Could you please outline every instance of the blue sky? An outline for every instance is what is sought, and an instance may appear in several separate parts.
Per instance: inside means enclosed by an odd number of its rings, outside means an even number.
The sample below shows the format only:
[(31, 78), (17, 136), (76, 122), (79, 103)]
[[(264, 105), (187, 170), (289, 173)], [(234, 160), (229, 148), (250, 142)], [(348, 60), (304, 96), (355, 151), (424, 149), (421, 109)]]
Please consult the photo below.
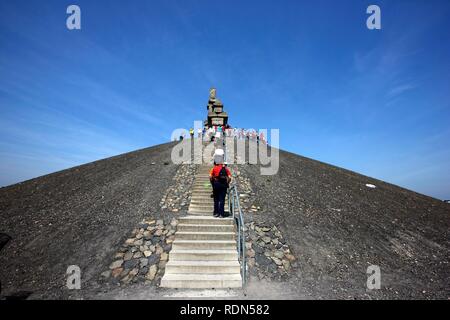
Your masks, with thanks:
[[(281, 148), (387, 181), (441, 199), (450, 198), (450, 40), (450, 1), (418, 1), (232, 1), (200, 0), (178, 1), (165, 0), (93, 1), (15, 1), (0, 1), (0, 185), (6, 185), (87, 162), (168, 141), (173, 129), (192, 126), (194, 120), (204, 120), (209, 87), (215, 86), (233, 126), (258, 128), (279, 128)], [(70, 31), (66, 27), (66, 7), (71, 4), (80, 5), (82, 14), (81, 30)], [(366, 29), (366, 8), (371, 4), (380, 5), (382, 15), (382, 30)]]

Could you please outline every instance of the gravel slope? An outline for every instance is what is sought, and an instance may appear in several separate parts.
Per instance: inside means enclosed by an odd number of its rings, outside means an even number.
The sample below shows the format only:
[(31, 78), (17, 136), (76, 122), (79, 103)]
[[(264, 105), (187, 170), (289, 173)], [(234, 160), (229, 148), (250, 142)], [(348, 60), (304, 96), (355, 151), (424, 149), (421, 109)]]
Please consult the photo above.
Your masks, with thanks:
[[(365, 176), (280, 150), (280, 168), (278, 174), (273, 176), (261, 176), (257, 165), (241, 165), (241, 170), (250, 180), (258, 199), (256, 204), (261, 206), (262, 212), (249, 215), (249, 219), (277, 225), (288, 240), (300, 266), (298, 274), (292, 277), (290, 285), (296, 289), (298, 298), (383, 298), (422, 299), (433, 298), (450, 299), (450, 204)], [(367, 267), (373, 263), (381, 267), (381, 290), (366, 291)], [(375, 189), (367, 188), (365, 184), (375, 184)], [(258, 291), (258, 285), (254, 284), (254, 292)]]
[[(280, 150), (280, 170), (276, 176), (261, 176), (257, 165), (240, 166), (241, 173), (249, 177), (260, 212), (247, 214), (247, 219), (277, 225), (298, 260), (299, 270), (283, 283), (252, 280), (247, 289), (247, 298), (314, 299), (326, 298), (345, 299), (360, 298), (368, 299), (391, 298), (431, 298), (448, 299), (450, 279), (450, 205), (393, 185)], [(0, 231), (13, 237), (0, 253), (0, 276), (3, 294), (8, 295), (23, 290), (32, 291), (31, 298), (68, 298), (69, 291), (65, 289), (65, 273), (68, 265), (75, 264), (82, 268), (83, 297), (99, 297), (109, 292), (116, 295), (123, 289), (100, 287), (96, 280), (109, 264), (111, 257), (129, 233), (144, 216), (163, 216), (158, 206), (178, 167), (170, 162), (171, 144), (164, 144), (88, 164), (31, 180), (23, 183), (0, 189)], [(382, 290), (366, 291), (367, 265), (379, 264), (382, 274)], [(157, 296), (150, 296), (147, 286), (140, 291), (133, 287), (126, 291), (133, 296), (142, 291), (146, 298), (154, 298), (161, 294), (160, 290), (151, 290)], [(377, 185), (375, 189), (366, 188), (365, 183)]]
[(170, 160), (170, 155), (173, 144), (169, 143), (148, 148), (91, 163), (48, 175), (0, 189), (0, 231), (8, 234), (13, 238), (0, 253), (0, 277), (2, 284), (2, 294), (7, 295), (23, 290), (31, 291), (34, 298), (60, 298), (65, 296), (69, 290), (63, 290), (65, 285), (65, 273), (68, 266), (74, 264), (79, 266), (82, 272), (83, 288), (89, 287), (105, 268), (115, 250), (129, 233), (144, 216), (158, 215), (159, 203), (177, 168)]

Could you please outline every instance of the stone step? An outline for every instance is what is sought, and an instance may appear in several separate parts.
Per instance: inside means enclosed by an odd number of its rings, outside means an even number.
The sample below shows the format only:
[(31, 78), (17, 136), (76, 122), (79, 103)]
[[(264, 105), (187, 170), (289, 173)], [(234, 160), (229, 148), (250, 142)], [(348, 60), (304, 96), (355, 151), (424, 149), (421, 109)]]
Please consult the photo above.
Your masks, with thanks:
[(212, 216), (192, 216), (180, 217), (179, 220), (179, 225), (184, 224), (208, 225), (234, 225), (234, 222), (232, 218), (216, 218), (211, 215)]
[(194, 182), (193, 184), (193, 188), (211, 188), (212, 190), (212, 187), (209, 181), (205, 182), (201, 181), (199, 182)]
[[(201, 209), (214, 209), (214, 201), (210, 201), (212, 202), (204, 203), (190, 203), (189, 208), (193, 207)], [(224, 205), (225, 207), (225, 209), (228, 205), (228, 201), (225, 201)]]
[(212, 188), (208, 190), (208, 189), (203, 188), (198, 190), (192, 191), (191, 195), (192, 197), (195, 196), (207, 196), (212, 194)]
[(195, 198), (191, 199), (190, 205), (214, 205), (214, 199), (210, 197), (204, 197), (202, 198)]
[(212, 210), (208, 210), (201, 212), (200, 213), (197, 209), (197, 211), (188, 211), (188, 214), (192, 215), (196, 215), (208, 217), (213, 217), (213, 213)]
[[(213, 216), (213, 211), (212, 209), (210, 210), (188, 210), (188, 214), (191, 215), (208, 216), (214, 217)], [(232, 217), (228, 215), (230, 214), (228, 210), (225, 210), (226, 217)]]
[(231, 250), (232, 249), (236, 250), (236, 241), (232, 240), (187, 240), (175, 239), (172, 245), (172, 250), (183, 249), (227, 249)]
[(209, 193), (204, 193), (206, 194), (198, 195), (199, 194), (194, 195), (191, 197), (191, 201), (206, 200), (214, 202), (214, 198), (210, 196), (212, 195)]
[[(214, 209), (214, 204), (212, 203), (210, 204), (190, 204), (188, 211), (194, 212), (197, 210), (200, 212), (208, 212), (208, 211), (212, 213)], [(225, 210), (226, 212), (228, 208), (228, 206), (227, 202), (224, 206)]]
[(233, 232), (207, 232), (203, 231), (199, 232), (189, 231), (177, 231), (175, 235), (175, 239), (186, 240), (234, 240), (235, 238), (235, 233)]
[(197, 249), (178, 249), (170, 251), (169, 260), (173, 261), (178, 260), (184, 261), (197, 260), (203, 260), (201, 261), (212, 260), (237, 261), (238, 257), (236, 249), (226, 250), (223, 249), (219, 250)]
[(165, 267), (165, 273), (168, 274), (235, 274), (240, 273), (240, 265), (237, 260), (233, 261), (224, 261), (212, 260), (208, 261), (198, 260), (190, 260), (184, 261), (170, 260), (170, 258)]
[(211, 191), (212, 193), (212, 186), (210, 185), (207, 187), (206, 187), (202, 185), (200, 186), (194, 186), (191, 188), (191, 192), (194, 193), (196, 192), (194, 191)]
[(207, 224), (179, 224), (177, 228), (178, 231), (191, 232), (234, 232), (234, 225), (223, 225), (217, 224), (219, 225)]
[(173, 288), (188, 288), (197, 289), (220, 288), (242, 288), (242, 279), (240, 274), (165, 274), (161, 281), (160, 287)]

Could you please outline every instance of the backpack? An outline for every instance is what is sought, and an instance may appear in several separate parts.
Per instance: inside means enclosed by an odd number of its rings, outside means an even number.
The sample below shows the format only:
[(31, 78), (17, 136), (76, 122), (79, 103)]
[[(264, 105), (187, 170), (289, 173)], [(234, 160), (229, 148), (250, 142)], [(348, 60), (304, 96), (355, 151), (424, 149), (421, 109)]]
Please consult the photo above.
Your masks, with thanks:
[(219, 173), (218, 177), (218, 181), (223, 184), (226, 185), (228, 185), (228, 177), (226, 167), (222, 167)]

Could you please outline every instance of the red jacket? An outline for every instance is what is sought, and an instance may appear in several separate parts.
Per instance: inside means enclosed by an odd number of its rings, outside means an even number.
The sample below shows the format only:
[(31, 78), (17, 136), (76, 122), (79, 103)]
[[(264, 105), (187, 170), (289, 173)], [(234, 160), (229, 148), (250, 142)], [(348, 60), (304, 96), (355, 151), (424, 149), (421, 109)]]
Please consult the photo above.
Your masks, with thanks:
[[(215, 178), (219, 177), (220, 172), (223, 166), (222, 164), (218, 164), (220, 165), (215, 165), (210, 171), (210, 176), (211, 178)], [(225, 167), (227, 174), (228, 177), (231, 177), (231, 173), (228, 167)]]

